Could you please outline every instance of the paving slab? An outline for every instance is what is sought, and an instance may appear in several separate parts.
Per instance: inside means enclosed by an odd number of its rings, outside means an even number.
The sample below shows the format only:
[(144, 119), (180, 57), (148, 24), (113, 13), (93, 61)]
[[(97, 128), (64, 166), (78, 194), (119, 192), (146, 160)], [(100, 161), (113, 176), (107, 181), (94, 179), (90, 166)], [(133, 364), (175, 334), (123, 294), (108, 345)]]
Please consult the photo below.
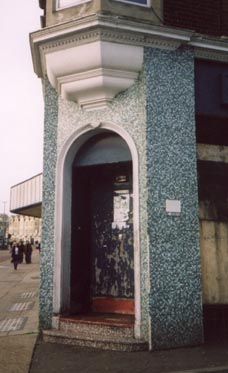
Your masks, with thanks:
[(25, 373), (29, 372), (30, 365), (32, 358), (34, 348), (37, 338), (37, 334), (23, 334), (16, 334), (9, 336), (10, 335), (0, 337), (0, 373)]
[(34, 349), (38, 335), (38, 302), (40, 277), (39, 272), (39, 253), (34, 250), (33, 263), (28, 265), (24, 263), (19, 265), (16, 271), (14, 269), (10, 259), (10, 253), (6, 251), (0, 252), (0, 373), (28, 373), (29, 371)]

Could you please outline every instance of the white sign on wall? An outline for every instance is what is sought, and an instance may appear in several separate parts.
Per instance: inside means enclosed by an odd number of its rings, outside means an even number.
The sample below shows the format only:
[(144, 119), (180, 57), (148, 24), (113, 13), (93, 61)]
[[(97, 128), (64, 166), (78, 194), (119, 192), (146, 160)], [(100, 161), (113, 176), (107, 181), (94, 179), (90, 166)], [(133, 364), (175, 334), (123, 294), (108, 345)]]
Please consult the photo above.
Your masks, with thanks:
[(166, 211), (168, 215), (178, 215), (176, 216), (180, 215), (181, 211), (181, 202), (178, 200), (166, 200)]

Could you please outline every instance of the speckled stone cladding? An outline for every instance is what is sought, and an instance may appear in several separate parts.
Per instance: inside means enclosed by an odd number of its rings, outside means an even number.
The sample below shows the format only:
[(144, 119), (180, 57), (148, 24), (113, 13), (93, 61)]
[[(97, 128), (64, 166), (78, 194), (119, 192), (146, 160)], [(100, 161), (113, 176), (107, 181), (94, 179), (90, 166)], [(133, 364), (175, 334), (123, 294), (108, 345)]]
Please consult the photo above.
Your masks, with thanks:
[(44, 129), (43, 178), (42, 221), (42, 230), (41, 261), (40, 269), (41, 273), (40, 294), (40, 311), (39, 315), (40, 323), (40, 328), (50, 328), (53, 309), (52, 300), (53, 302), (53, 262), (54, 240), (54, 227), (55, 205), (55, 180), (56, 168), (57, 146), (57, 133), (58, 111), (58, 97), (56, 92), (46, 79), (45, 86), (45, 106)]
[(142, 271), (141, 276), (142, 334), (148, 339), (148, 294), (149, 272), (144, 268), (148, 268), (147, 223), (146, 150), (146, 121), (145, 98), (145, 83), (143, 71), (138, 79), (132, 87), (125, 92), (119, 94), (107, 109), (92, 111), (88, 112), (80, 108), (78, 104), (73, 102), (64, 100), (57, 96), (55, 91), (51, 88), (48, 82), (46, 87), (45, 96), (46, 113), (45, 118), (45, 129), (44, 170), (43, 177), (44, 181), (43, 212), (42, 249), (41, 253), (42, 261), (40, 304), (40, 328), (47, 329), (51, 327), (51, 320), (53, 312), (53, 275), (55, 216), (55, 192), (56, 160), (60, 154), (64, 145), (69, 138), (71, 136), (89, 123), (104, 122), (111, 122), (125, 129), (132, 138), (136, 145), (139, 159), (140, 216), (141, 221), (140, 232), (140, 256)]
[[(47, 81), (45, 91), (44, 167), (43, 206), (42, 215), (43, 219), (41, 261), (40, 324), (41, 329), (50, 329), (53, 310), (53, 288), (55, 213), (55, 199), (57, 162), (62, 150), (70, 137), (90, 123), (110, 122), (123, 128), (133, 140), (137, 149), (139, 165), (139, 217), (140, 227), (139, 232), (140, 252), (141, 324), (141, 335), (147, 342), (152, 332), (152, 348), (157, 349), (200, 343), (202, 339), (200, 265), (196, 161), (194, 103), (194, 63), (193, 54), (190, 49), (181, 49), (177, 51), (167, 51), (156, 49), (145, 49), (144, 69), (132, 87), (115, 98), (108, 108), (89, 112), (80, 108), (78, 104), (59, 98)], [(180, 216), (167, 216), (165, 209), (165, 199), (176, 199), (181, 201), (182, 210)]]
[(142, 72), (138, 79), (132, 87), (126, 91), (116, 96), (112, 103), (106, 109), (91, 111), (86, 111), (80, 108), (76, 103), (59, 99), (58, 143), (58, 155), (64, 144), (73, 133), (84, 126), (89, 123), (104, 122), (111, 122), (127, 131), (133, 140), (137, 149), (139, 161), (139, 170), (140, 208), (140, 218), (141, 222), (140, 227), (140, 249), (141, 273), (141, 299), (142, 311), (141, 315), (142, 327), (142, 334), (148, 339), (148, 285), (149, 281), (148, 264), (147, 226), (147, 199), (146, 156), (146, 120), (145, 97), (145, 82), (144, 73)]
[[(149, 260), (151, 289), (149, 298), (152, 334), (152, 348), (156, 349), (198, 344), (202, 342), (202, 323), (200, 261), (198, 214), (197, 174), (196, 167), (194, 93), (194, 61), (191, 49), (180, 49), (176, 51), (166, 51), (155, 49), (147, 49), (145, 53), (145, 71), (147, 91), (146, 97), (147, 119), (147, 138), (148, 206), (148, 227), (150, 254)], [(180, 216), (169, 216), (166, 212), (165, 205), (167, 200), (181, 200), (181, 211)]]

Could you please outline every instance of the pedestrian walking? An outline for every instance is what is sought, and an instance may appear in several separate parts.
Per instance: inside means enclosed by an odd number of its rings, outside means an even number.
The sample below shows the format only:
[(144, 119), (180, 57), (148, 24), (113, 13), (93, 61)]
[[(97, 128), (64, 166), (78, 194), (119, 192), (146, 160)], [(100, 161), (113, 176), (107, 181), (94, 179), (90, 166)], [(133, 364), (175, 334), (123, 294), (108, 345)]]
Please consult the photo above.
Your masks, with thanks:
[(26, 264), (30, 264), (31, 263), (32, 251), (32, 247), (31, 243), (27, 240), (24, 247), (25, 258)]
[(24, 245), (22, 240), (20, 240), (19, 243), (19, 249), (20, 263), (23, 263), (24, 253)]
[(39, 242), (40, 241), (35, 241), (35, 246), (37, 250), (39, 250), (40, 253), (41, 246)]
[(12, 249), (12, 253), (11, 255), (12, 259), (11, 261), (14, 265), (14, 269), (17, 270), (17, 267), (20, 262), (21, 262), (20, 259), (20, 255), (19, 246), (17, 242), (15, 242), (17, 241), (13, 242)]

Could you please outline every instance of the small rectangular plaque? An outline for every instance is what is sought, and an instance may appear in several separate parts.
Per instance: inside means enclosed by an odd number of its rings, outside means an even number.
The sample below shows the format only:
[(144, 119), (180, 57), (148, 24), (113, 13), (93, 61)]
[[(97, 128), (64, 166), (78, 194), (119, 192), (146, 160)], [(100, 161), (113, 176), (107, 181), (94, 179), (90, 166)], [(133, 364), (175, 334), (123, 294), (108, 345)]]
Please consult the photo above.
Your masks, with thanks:
[(166, 200), (166, 211), (168, 215), (174, 215), (179, 216), (181, 212), (181, 204), (180, 200)]

